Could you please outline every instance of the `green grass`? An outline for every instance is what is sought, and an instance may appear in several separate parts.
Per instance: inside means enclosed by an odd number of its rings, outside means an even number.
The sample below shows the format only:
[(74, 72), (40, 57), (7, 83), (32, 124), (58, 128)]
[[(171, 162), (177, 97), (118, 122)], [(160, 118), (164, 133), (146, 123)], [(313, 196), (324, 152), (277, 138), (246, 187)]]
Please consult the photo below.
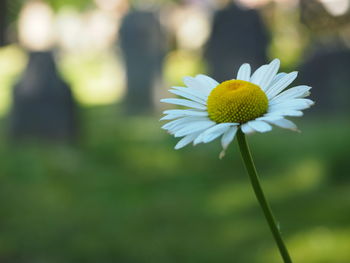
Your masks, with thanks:
[[(43, 262), (47, 263), (100, 262), (145, 263), (209, 262), (266, 263), (281, 262), (276, 247), (255, 199), (237, 149), (237, 144), (233, 143), (223, 160), (218, 159), (220, 148), (219, 142), (187, 148), (177, 151), (172, 149), (177, 141), (160, 129), (161, 124), (156, 117), (124, 117), (117, 113), (116, 106), (82, 109), (82, 133), (76, 145), (51, 144), (40, 142), (14, 143), (7, 140), (4, 120), (0, 137), (0, 262)], [(348, 157), (350, 153), (350, 123), (340, 120), (305, 120), (297, 124), (303, 132), (299, 134), (279, 129), (267, 134), (257, 134), (248, 137), (265, 190), (277, 218), (291, 254), (297, 263), (350, 263), (350, 185)]]

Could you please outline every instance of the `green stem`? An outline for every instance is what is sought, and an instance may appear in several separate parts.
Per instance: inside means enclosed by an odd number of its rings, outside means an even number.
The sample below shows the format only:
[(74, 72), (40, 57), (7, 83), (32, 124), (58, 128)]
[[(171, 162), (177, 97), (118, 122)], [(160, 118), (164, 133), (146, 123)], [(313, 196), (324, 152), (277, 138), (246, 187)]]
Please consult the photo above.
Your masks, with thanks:
[(244, 134), (240, 129), (237, 133), (237, 137), (240, 150), (245, 166), (250, 178), (252, 186), (254, 190), (257, 199), (262, 209), (269, 226), (279, 250), (282, 257), (285, 263), (292, 263), (291, 257), (290, 257), (287, 249), (282, 239), (281, 234), (278, 228), (270, 207), (265, 197), (259, 181), (259, 179), (251, 154)]

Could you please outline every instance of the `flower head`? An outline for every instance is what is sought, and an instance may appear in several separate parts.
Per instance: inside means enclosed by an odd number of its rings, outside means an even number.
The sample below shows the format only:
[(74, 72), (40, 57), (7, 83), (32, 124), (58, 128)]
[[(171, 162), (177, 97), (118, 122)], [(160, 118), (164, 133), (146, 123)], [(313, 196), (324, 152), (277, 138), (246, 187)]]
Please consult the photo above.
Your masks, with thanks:
[(249, 64), (243, 64), (238, 71), (237, 78), (219, 83), (206, 75), (198, 75), (194, 77), (185, 77), (184, 82), (187, 87), (173, 87), (168, 91), (184, 98), (170, 98), (160, 100), (163, 102), (187, 107), (187, 109), (177, 109), (164, 111), (165, 116), (160, 120), (172, 120), (162, 127), (176, 137), (184, 137), (176, 144), (175, 149), (181, 148), (193, 142), (194, 146), (199, 143), (207, 143), (221, 136), (221, 141), (223, 149), (222, 155), (233, 140), (238, 129), (241, 129), (243, 133), (264, 132), (270, 131), (273, 125), (286, 129), (297, 130), (296, 125), (284, 117), (293, 116), (303, 116), (302, 110), (308, 108), (314, 104), (311, 100), (305, 98), (310, 92), (311, 87), (303, 85), (284, 90), (297, 78), (297, 72), (285, 73), (277, 73), (281, 62), (277, 58), (269, 64), (261, 66), (251, 75), (251, 68)]

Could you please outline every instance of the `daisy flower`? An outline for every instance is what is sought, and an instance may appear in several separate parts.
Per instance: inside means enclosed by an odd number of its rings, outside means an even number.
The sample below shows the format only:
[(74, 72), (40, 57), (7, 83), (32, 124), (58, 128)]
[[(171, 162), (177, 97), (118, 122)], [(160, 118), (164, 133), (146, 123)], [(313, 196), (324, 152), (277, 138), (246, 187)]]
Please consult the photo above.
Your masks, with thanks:
[(221, 136), (221, 143), (223, 148), (222, 155), (234, 138), (239, 128), (245, 134), (256, 132), (264, 133), (272, 130), (272, 125), (297, 131), (296, 125), (285, 117), (295, 117), (304, 115), (302, 111), (315, 103), (309, 99), (304, 98), (310, 94), (311, 87), (302, 85), (286, 89), (297, 77), (297, 72), (285, 73), (278, 73), (280, 61), (276, 59), (269, 64), (261, 66), (252, 74), (250, 65), (246, 63), (240, 67), (236, 78), (219, 83), (215, 80), (205, 75), (198, 75), (194, 77), (184, 77), (185, 87), (173, 87), (168, 91), (183, 98), (172, 98), (162, 99), (161, 102), (178, 105), (186, 107), (186, 109), (174, 109), (164, 111), (165, 116), (160, 120), (172, 120), (161, 127), (176, 137), (184, 137), (176, 144), (175, 149), (179, 149), (191, 143), (195, 145), (202, 143), (208, 143)]

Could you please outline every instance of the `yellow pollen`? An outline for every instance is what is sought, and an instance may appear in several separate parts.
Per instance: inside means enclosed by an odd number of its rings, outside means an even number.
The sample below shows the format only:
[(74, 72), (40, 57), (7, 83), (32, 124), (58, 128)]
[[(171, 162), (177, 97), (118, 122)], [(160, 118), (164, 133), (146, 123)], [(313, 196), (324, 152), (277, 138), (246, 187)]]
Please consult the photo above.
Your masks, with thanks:
[(243, 123), (261, 116), (268, 111), (268, 99), (266, 95), (259, 86), (249, 82), (241, 80), (229, 80), (223, 82), (213, 89), (208, 97), (207, 106), (210, 119), (218, 123), (224, 123), (228, 122)]

